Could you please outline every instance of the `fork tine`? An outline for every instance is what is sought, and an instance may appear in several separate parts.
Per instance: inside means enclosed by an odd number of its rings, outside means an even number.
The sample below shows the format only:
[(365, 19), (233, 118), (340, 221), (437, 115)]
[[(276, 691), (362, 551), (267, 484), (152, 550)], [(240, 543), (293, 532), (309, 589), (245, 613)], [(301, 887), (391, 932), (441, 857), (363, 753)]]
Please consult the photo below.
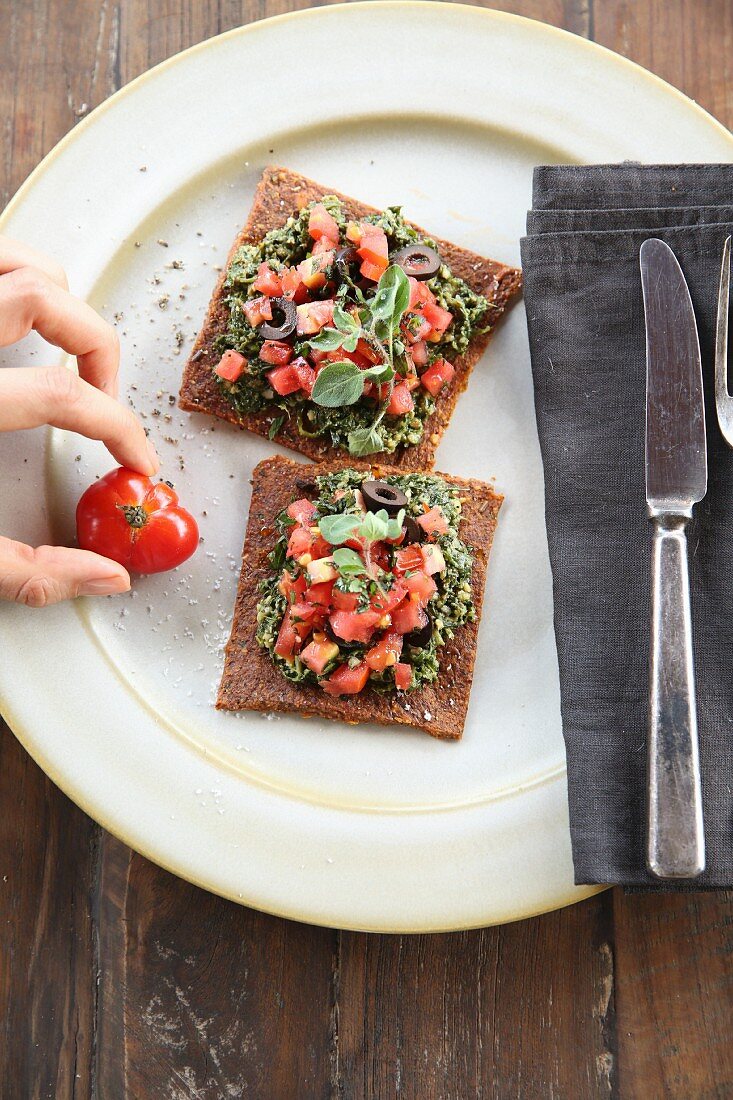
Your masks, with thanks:
[(716, 335), (715, 368), (715, 395), (717, 416), (721, 432), (729, 445), (733, 448), (733, 400), (728, 391), (727, 377), (728, 369), (728, 336), (731, 254), (731, 236), (725, 240), (721, 269), (719, 289)]

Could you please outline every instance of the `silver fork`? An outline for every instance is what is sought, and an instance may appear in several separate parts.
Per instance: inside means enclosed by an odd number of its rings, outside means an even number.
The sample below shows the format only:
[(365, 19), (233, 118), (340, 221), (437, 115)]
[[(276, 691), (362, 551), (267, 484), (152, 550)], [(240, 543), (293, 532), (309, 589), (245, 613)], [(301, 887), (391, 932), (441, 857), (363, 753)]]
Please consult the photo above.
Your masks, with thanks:
[(733, 399), (728, 390), (727, 378), (728, 368), (728, 328), (731, 262), (731, 236), (725, 240), (720, 278), (717, 319), (715, 361), (715, 395), (717, 415), (721, 432), (729, 446), (733, 448)]

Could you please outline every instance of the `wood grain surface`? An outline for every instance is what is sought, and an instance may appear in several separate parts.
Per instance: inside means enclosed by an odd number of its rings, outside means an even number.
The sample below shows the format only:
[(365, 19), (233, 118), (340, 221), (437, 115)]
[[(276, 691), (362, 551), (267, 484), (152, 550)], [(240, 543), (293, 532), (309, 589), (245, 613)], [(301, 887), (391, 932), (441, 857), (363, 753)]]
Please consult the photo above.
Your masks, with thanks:
[[(654, 897), (608, 892), (573, 908), (510, 926), (454, 935), (377, 936), (316, 929), (259, 914), (208, 895), (155, 867), (104, 832), (55, 789), (3, 726), (0, 748), (0, 1100), (33, 1098), (143, 1100), (232, 1097), (433, 1100), (626, 1097), (725, 1100), (733, 1096), (733, 910), (731, 894)], [(309, 4), (279, 0), (0, 0), (0, 202), (4, 204), (42, 156), (92, 108), (141, 71), (195, 42), (239, 24)], [(729, 126), (733, 124), (733, 4), (726, 0), (527, 0), (490, 6), (543, 20), (593, 39), (643, 64), (685, 91)]]

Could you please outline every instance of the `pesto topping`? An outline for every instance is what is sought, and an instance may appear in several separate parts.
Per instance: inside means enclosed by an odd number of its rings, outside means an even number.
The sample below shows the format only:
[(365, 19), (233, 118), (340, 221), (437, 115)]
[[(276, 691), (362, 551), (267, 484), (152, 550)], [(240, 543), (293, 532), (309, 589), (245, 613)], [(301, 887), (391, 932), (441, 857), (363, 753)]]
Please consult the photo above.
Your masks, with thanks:
[[(360, 488), (371, 472), (347, 468), (315, 478), (314, 511), (308, 522), (312, 537), (339, 542), (350, 525), (330, 518), (354, 516), (356, 534), (367, 532), (379, 549), (379, 563), (370, 555), (343, 546), (328, 555), (337, 574), (333, 591), (354, 596), (357, 624), (359, 613), (370, 614), (381, 594), (384, 599), (416, 571), (401, 571), (396, 555), (408, 545), (406, 538), (399, 548), (385, 543), (382, 539), (397, 537), (407, 516), (415, 520), (438, 508), (447, 531), (431, 535), (426, 547), (436, 546), (446, 566), (434, 578), (437, 588), (425, 605), (432, 629), (427, 644), (412, 646), (405, 634), (398, 661), (411, 669), (410, 691), (439, 678), (439, 650), (463, 624), (477, 619), (471, 593), (472, 554), (458, 534), (461, 515), (460, 489), (431, 474), (391, 475), (383, 480), (404, 493), (408, 503), (396, 518), (388, 519), (385, 512), (363, 512)], [(276, 519), (277, 540), (269, 558), (273, 573), (260, 584), (261, 598), (258, 604), (256, 638), (284, 676), (295, 683), (321, 684), (345, 665), (364, 668), (367, 655), (395, 626), (379, 625), (367, 642), (341, 642), (337, 636), (307, 633), (298, 652), (286, 658), (275, 651), (286, 615), (303, 596), (303, 591), (293, 594), (291, 590), (309, 569), (287, 553), (290, 538), (298, 523), (285, 509)], [(305, 646), (314, 637), (321, 637), (332, 647), (326, 664), (318, 674), (300, 659)], [(370, 671), (366, 686), (381, 692), (395, 692), (395, 662), (384, 669)], [(328, 625), (321, 622), (315, 629), (328, 631)]]
[[(340, 240), (332, 246), (336, 251), (353, 246), (346, 232), (352, 230), (340, 200), (328, 195), (289, 217), (283, 226), (270, 231), (259, 243), (241, 245), (227, 268), (225, 287), (229, 316), (227, 329), (217, 342), (219, 354), (231, 348), (247, 358), (247, 369), (234, 383), (214, 375), (236, 411), (243, 415), (265, 412), (271, 414), (271, 437), (289, 420), (304, 437), (325, 438), (334, 446), (359, 456), (419, 444), (443, 383), (419, 380), (439, 360), (451, 362), (465, 352), (476, 333), (488, 331), (488, 302), (442, 263), (436, 275), (420, 283), (429, 302), (452, 315), (447, 327), (431, 330), (421, 314), (425, 302), (409, 304), (410, 287), (402, 269), (393, 263), (379, 280), (362, 278), (359, 263), (335, 263), (333, 250), (326, 250), (322, 267), (323, 285), (308, 288), (306, 301), (333, 304), (335, 318), (319, 331), (296, 335), (289, 340), (293, 357), (323, 373), (335, 366), (351, 367), (351, 389), (341, 391), (346, 400), (332, 405), (322, 402), (320, 375), (312, 374), (319, 386), (287, 393), (277, 392), (268, 376), (274, 364), (259, 357), (265, 342), (257, 324), (251, 324), (244, 307), (262, 294), (255, 286), (262, 263), (278, 276), (291, 274), (300, 264), (317, 262), (309, 224), (314, 207), (323, 207), (336, 223)], [(374, 226), (385, 233), (389, 255), (417, 242), (434, 248), (434, 240), (419, 237), (396, 206), (362, 220), (357, 226)], [(428, 336), (421, 341), (423, 363), (412, 362), (412, 344), (422, 325)], [(371, 361), (362, 362), (360, 379), (352, 355), (371, 351)], [(403, 401), (388, 404), (394, 387), (400, 387)], [(323, 356), (342, 360), (323, 364)]]

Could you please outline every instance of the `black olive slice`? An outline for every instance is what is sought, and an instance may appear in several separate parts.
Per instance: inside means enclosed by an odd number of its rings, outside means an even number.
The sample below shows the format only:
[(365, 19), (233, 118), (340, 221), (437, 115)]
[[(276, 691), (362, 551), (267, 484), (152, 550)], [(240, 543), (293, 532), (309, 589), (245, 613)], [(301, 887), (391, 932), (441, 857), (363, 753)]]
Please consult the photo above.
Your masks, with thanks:
[[(267, 340), (285, 340), (295, 332), (297, 323), (297, 313), (295, 304), (289, 299), (282, 297), (277, 297), (270, 300), (273, 317), (271, 322), (266, 322), (259, 326), (259, 334)], [(282, 318), (278, 322), (278, 316)]]
[(342, 279), (348, 277), (350, 274), (349, 268), (356, 264), (359, 258), (355, 248), (351, 247), (345, 247), (336, 252), (335, 259), (335, 267)]
[(405, 521), (405, 528), (406, 532), (405, 545), (421, 543), (425, 537), (425, 533), (423, 529), (413, 517), (407, 517)]
[(423, 281), (431, 278), (438, 273), (442, 262), (438, 253), (432, 248), (424, 244), (408, 246), (398, 251), (392, 258), (392, 262), (400, 266), (408, 276), (412, 277), (419, 281)]
[(412, 648), (424, 648), (429, 644), (432, 637), (433, 625), (429, 613), (426, 613), (426, 620), (424, 624), (405, 636), (404, 642)]
[(388, 516), (393, 517), (397, 515), (401, 509), (406, 508), (408, 502), (406, 496), (401, 490), (382, 481), (365, 481), (362, 485), (361, 489), (364, 502), (367, 511), (376, 512), (382, 509), (386, 511)]

